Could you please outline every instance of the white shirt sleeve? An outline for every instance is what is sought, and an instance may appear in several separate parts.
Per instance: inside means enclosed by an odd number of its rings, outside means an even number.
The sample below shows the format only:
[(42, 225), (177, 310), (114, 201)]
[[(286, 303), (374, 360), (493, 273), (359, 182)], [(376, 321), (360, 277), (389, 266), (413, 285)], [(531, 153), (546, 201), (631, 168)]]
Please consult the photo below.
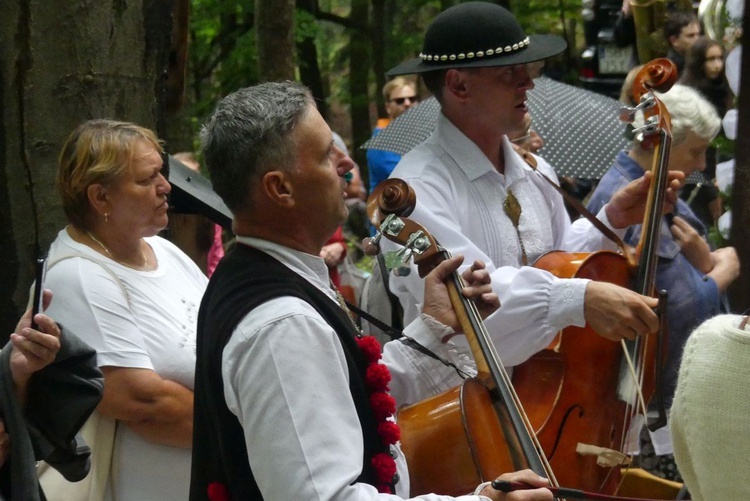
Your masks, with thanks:
[[(600, 231), (585, 217), (581, 217), (573, 223), (565, 234), (564, 241), (561, 248), (582, 252), (594, 252), (602, 250), (619, 251), (618, 246)], [(616, 235), (622, 239), (625, 234), (627, 229), (617, 229), (613, 228), (606, 214), (606, 204), (595, 216)]]
[[(428, 229), (433, 228), (432, 234), (439, 233), (439, 243), (454, 255), (462, 254), (465, 259), (461, 271), (478, 259), (484, 262), (491, 274), (493, 290), (499, 295), (501, 308), (485, 320), (485, 324), (497, 348), (504, 365), (509, 367), (520, 364), (549, 343), (556, 332), (569, 325), (583, 326), (585, 322), (583, 315), (583, 301), (587, 280), (575, 279), (558, 279), (549, 272), (529, 266), (517, 268), (513, 266), (497, 266), (490, 257), (465, 235), (452, 210), (453, 202), (446, 203), (446, 189), (437, 185), (440, 181), (422, 180), (413, 182), (419, 185), (419, 201), (411, 217)], [(424, 284), (415, 267), (412, 263), (412, 271), (407, 277), (390, 277), (391, 289), (405, 307), (405, 323), (413, 320), (419, 312), (415, 308), (423, 302)], [(383, 251), (395, 249), (395, 244), (386, 241), (383, 245)], [(562, 227), (564, 221), (556, 217), (555, 224)], [(556, 228), (560, 235), (564, 235), (565, 228)], [(428, 206), (430, 210), (419, 210)]]
[[(434, 358), (427, 356), (397, 339), (384, 344), (382, 361), (389, 367), (392, 378), (390, 392), (397, 402), (397, 407), (414, 403), (448, 390), (462, 383), (462, 378), (455, 369)], [(440, 341), (444, 336), (454, 333), (451, 329), (428, 315), (423, 314), (404, 328), (404, 334), (446, 361), (450, 362), (463, 371), (474, 374), (473, 361), (468, 350), (464, 350), (452, 343), (444, 343)]]
[[(223, 352), (222, 372), (225, 397), (229, 408), (243, 425), (250, 465), (261, 492), (266, 499), (334, 500), (338, 501), (393, 500), (402, 499), (394, 495), (379, 494), (374, 487), (363, 483), (354, 483), (362, 469), (363, 439), (359, 422), (348, 385), (348, 371), (343, 350), (336, 334), (308, 304), (298, 298), (285, 297), (272, 300), (259, 306), (238, 325)], [(454, 498), (432, 495), (416, 498), (428, 501), (446, 501)], [(458, 498), (468, 500), (486, 499), (476, 496)], [(400, 471), (402, 478), (408, 478), (407, 471)]]

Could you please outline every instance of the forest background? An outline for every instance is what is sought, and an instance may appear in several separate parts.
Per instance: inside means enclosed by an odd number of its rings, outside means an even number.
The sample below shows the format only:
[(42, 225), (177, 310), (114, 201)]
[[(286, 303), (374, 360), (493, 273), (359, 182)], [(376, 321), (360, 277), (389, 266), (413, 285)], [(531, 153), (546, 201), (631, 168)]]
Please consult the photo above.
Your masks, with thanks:
[[(60, 3), (47, 0), (0, 0), (0, 103), (3, 119), (0, 131), (0, 299), (0, 333), (9, 333), (27, 302), (35, 259), (66, 223), (54, 185), (57, 153), (69, 131), (86, 119), (104, 117), (132, 121), (156, 130), (170, 153), (197, 149), (196, 132), (217, 101), (227, 93), (265, 80), (296, 79), (309, 86), (330, 126), (345, 138), (366, 177), (366, 165), (360, 145), (369, 137), (375, 120), (385, 115), (381, 92), (387, 69), (419, 53), (426, 28), (437, 13), (459, 2), (455, 0), (72, 0)], [(512, 10), (528, 34), (555, 33), (568, 39), (569, 51), (547, 63), (548, 75), (575, 84), (577, 55), (583, 47), (581, 0), (501, 0), (496, 2)], [(741, 204), (735, 196), (735, 221), (748, 220)], [(737, 184), (748, 171), (738, 164)], [(750, 238), (739, 233), (736, 238)]]

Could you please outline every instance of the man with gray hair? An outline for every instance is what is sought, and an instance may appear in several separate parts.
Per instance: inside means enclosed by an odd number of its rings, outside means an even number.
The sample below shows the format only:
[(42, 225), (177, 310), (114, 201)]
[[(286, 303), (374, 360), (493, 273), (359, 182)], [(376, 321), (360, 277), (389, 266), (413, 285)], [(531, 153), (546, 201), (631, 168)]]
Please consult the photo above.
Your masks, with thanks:
[[(704, 321), (720, 313), (722, 309), (722, 294), (739, 273), (739, 259), (734, 248), (728, 247), (711, 251), (706, 240), (707, 230), (685, 201), (677, 200), (672, 216), (664, 216), (661, 221), (656, 278), (656, 289), (668, 291), (666, 314), (667, 334), (667, 355), (662, 372), (661, 389), (666, 409), (671, 406), (684, 345), (691, 332)], [(706, 152), (710, 142), (719, 132), (721, 122), (713, 106), (697, 91), (687, 86), (676, 84), (665, 94), (656, 94), (669, 112), (671, 120), (672, 143), (669, 155), (669, 169), (684, 172), (685, 178), (704, 169)], [(619, 188), (641, 177), (651, 168), (653, 151), (644, 149), (635, 140), (630, 148), (619, 153), (613, 165), (602, 178), (588, 203), (588, 209), (594, 212), (599, 211)], [(681, 480), (676, 471), (671, 453), (671, 443), (659, 443), (659, 436), (667, 437), (667, 433), (655, 435), (653, 442), (658, 462), (651, 460), (651, 454), (644, 454), (643, 467), (660, 476), (673, 480)], [(630, 245), (636, 245), (641, 237), (642, 225), (635, 225), (627, 230), (623, 240)], [(637, 127), (643, 125), (643, 116), (639, 114), (633, 124)]]
[[(387, 343), (379, 364), (380, 347), (368, 337), (363, 338), (333, 288), (319, 250), (347, 216), (343, 175), (353, 167), (352, 161), (334, 143), (332, 133), (317, 110), (308, 89), (289, 81), (244, 88), (222, 99), (202, 131), (204, 157), (215, 189), (233, 213), (237, 245), (220, 263), (210, 281), (201, 305), (198, 322), (191, 501), (227, 499), (256, 500), (294, 499), (343, 500), (395, 499), (390, 492), (406, 498), (409, 493), (408, 471), (398, 444), (398, 428), (390, 418), (398, 403), (415, 402), (433, 394), (449, 369), (434, 359), (418, 356), (402, 342)], [(440, 340), (458, 325), (443, 281), (459, 267), (462, 257), (446, 260), (426, 277), (423, 312), (404, 332), (443, 357), (449, 356)], [(467, 501), (513, 499), (553, 499), (545, 481), (529, 470), (500, 476), (504, 479), (525, 482), (536, 489), (506, 495), (485, 484), (476, 489), (483, 494), (463, 497)], [(486, 315), (500, 307), (481, 263), (475, 263), (462, 275), (469, 285), (463, 291)], [(419, 499), (438, 501), (452, 498), (429, 495)]]

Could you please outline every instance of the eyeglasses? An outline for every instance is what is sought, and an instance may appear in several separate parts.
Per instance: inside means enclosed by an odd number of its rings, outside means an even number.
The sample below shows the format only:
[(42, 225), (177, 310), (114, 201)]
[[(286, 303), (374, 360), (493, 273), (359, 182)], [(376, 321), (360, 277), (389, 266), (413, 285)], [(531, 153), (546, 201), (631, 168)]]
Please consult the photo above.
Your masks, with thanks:
[(411, 105), (419, 101), (419, 99), (415, 96), (408, 96), (406, 97), (401, 97), (390, 99), (389, 102), (394, 102), (399, 105), (403, 105), (407, 99)]

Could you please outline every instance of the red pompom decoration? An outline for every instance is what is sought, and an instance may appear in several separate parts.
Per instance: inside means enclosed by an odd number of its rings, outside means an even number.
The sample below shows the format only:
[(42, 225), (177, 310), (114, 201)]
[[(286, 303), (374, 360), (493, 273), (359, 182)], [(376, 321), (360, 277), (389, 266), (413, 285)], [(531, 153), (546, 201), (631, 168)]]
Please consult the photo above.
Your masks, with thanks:
[(384, 392), (375, 392), (370, 395), (370, 403), (376, 420), (381, 421), (389, 417), (395, 413), (396, 407), (395, 399), (389, 394)]
[(378, 426), (378, 432), (383, 442), (392, 445), (397, 443), (400, 439), (400, 430), (397, 424), (391, 421), (382, 421)]
[(224, 484), (217, 482), (213, 482), (208, 485), (207, 491), (208, 495), (208, 499), (211, 501), (229, 501), (230, 499), (229, 492), (227, 488)]
[(391, 378), (390, 372), (386, 366), (382, 364), (372, 364), (366, 369), (365, 382), (369, 389), (374, 392), (381, 391), (388, 391), (388, 383), (390, 382)]
[(375, 470), (377, 477), (378, 483), (389, 484), (392, 482), (397, 470), (395, 461), (388, 453), (378, 453), (373, 456), (371, 464)]
[[(397, 424), (389, 419), (395, 413), (396, 407), (395, 399), (387, 393), (391, 376), (389, 370), (385, 365), (378, 362), (381, 358), (381, 351), (379, 342), (372, 336), (357, 338), (358, 345), (369, 364), (365, 373), (365, 383), (370, 391), (370, 404), (375, 419), (378, 423), (377, 428), (384, 449), (390, 450), (390, 445), (397, 443), (400, 438), (400, 430)], [(374, 455), (371, 462), (377, 478), (376, 487), (380, 493), (392, 494), (391, 484), (397, 482), (396, 474), (397, 470), (396, 463), (390, 453), (381, 452)]]
[(392, 492), (390, 486), (386, 484), (379, 484), (377, 487), (378, 492), (381, 493), (388, 494), (392, 494)]
[(370, 364), (375, 363), (382, 357), (380, 344), (374, 336), (364, 336), (356, 339), (357, 342), (361, 350)]

